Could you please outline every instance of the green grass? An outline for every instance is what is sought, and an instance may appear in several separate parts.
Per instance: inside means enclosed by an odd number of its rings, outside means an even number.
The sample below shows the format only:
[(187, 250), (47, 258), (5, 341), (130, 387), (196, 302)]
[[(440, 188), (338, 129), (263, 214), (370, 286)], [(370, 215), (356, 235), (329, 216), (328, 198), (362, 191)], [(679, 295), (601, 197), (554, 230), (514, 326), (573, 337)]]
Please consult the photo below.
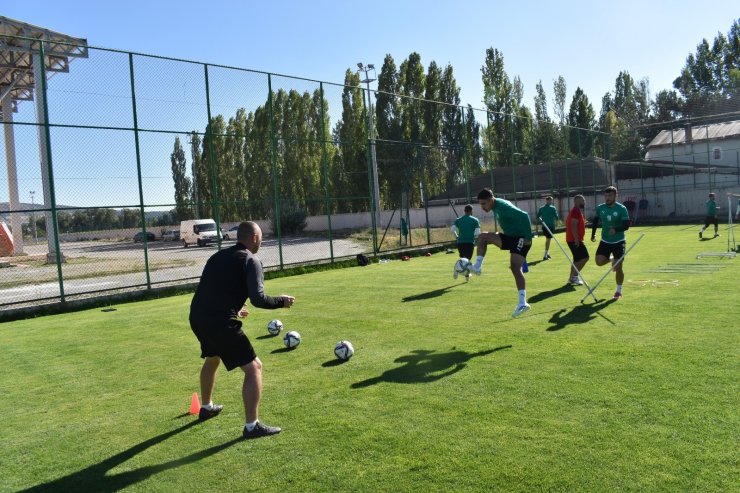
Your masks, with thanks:
[[(737, 290), (740, 260), (695, 259), (696, 252), (724, 250), (725, 237), (699, 243), (694, 226), (631, 228), (628, 243), (644, 231), (645, 237), (626, 260), (624, 298), (617, 303), (579, 304), (585, 290), (563, 290), (568, 264), (553, 243), (552, 261), (540, 262), (544, 238), (534, 240), (527, 279), (532, 311), (512, 321), (516, 295), (506, 253), (491, 249), (482, 276), (466, 284), (450, 278), (455, 256), (443, 254), (267, 281), (267, 293), (291, 293), (298, 299), (292, 310), (252, 310), (245, 328), (265, 366), (261, 420), (284, 428), (280, 435), (255, 441), (237, 441), (243, 421), (240, 372), (219, 371), (215, 398), (227, 406), (221, 416), (199, 425), (185, 413), (197, 384), (200, 365), (198, 345), (186, 322), (191, 295), (119, 305), (114, 313), (92, 310), (14, 322), (0, 326), (4, 362), (2, 411), (4, 446), (0, 452), (0, 490), (73, 491), (277, 491), (732, 491), (740, 484), (738, 458), (740, 347), (738, 333)], [(283, 352), (280, 338), (266, 337), (266, 323), (275, 316), (303, 336), (302, 346)], [(353, 341), (357, 353), (346, 364), (334, 364), (333, 344), (342, 338)], [(583, 274), (593, 283), (606, 271), (589, 263)], [(612, 276), (596, 291), (599, 298), (611, 297), (614, 285)]]

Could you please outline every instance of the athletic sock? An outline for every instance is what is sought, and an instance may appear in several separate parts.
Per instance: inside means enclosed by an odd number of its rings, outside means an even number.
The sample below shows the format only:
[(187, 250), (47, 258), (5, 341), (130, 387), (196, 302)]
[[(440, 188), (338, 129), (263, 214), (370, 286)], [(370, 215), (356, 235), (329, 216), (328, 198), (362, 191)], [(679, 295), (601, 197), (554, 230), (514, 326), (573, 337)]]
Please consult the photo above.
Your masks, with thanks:
[(476, 257), (475, 268), (478, 269), (481, 267), (484, 257), (479, 255)]
[(213, 403), (212, 401), (206, 404), (202, 404), (202, 406), (201, 407), (205, 409), (210, 410), (213, 408)]
[(518, 291), (519, 297), (519, 304), (520, 306), (526, 304), (526, 290), (524, 289)]
[(245, 424), (245, 428), (246, 428), (248, 432), (251, 432), (254, 428), (258, 422), (258, 420), (254, 420), (256, 421), (250, 422)]
[(622, 286), (621, 284), (617, 284), (616, 288), (616, 292), (621, 293), (622, 291)]

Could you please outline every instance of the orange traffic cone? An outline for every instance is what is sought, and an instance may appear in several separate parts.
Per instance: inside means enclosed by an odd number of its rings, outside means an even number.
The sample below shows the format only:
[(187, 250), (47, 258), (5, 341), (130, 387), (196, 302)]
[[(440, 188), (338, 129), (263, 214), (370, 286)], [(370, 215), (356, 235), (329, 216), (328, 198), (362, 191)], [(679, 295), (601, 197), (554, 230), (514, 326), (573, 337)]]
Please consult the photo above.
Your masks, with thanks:
[(192, 394), (191, 403), (189, 413), (195, 415), (199, 414), (201, 406), (197, 392), (196, 392)]

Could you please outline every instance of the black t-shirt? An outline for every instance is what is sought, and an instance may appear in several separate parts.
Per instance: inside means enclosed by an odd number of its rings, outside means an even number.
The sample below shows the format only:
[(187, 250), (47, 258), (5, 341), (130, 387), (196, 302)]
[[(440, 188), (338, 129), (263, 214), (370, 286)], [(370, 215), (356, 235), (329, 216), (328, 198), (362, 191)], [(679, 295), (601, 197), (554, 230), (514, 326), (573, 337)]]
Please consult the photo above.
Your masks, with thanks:
[(244, 246), (239, 243), (233, 246), (222, 250), (210, 257), (204, 268), (201, 279), (191, 303), (190, 319), (223, 319), (235, 318), (247, 299), (257, 308), (274, 309), (283, 307), (283, 302), (281, 298), (267, 296), (264, 292), (264, 278), (262, 262)]

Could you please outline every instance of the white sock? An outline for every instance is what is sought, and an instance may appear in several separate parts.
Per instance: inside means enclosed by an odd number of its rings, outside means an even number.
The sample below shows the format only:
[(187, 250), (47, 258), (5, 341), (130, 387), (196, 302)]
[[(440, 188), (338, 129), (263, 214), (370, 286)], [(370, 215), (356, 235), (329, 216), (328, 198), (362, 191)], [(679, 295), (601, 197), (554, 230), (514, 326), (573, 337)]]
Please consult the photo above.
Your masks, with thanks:
[(622, 291), (622, 286), (621, 284), (617, 284), (616, 288), (616, 292), (621, 293)]
[(206, 409), (211, 410), (213, 406), (213, 402), (211, 400), (210, 402), (206, 404), (202, 404), (202, 406), (201, 407)]
[(482, 264), (484, 257), (479, 255), (476, 258), (475, 266), (476, 268), (480, 268)]
[(518, 291), (519, 297), (519, 305), (523, 305), (526, 304), (526, 290), (524, 289)]
[(245, 426), (248, 432), (251, 432), (254, 428), (258, 422), (258, 420), (254, 420), (256, 421), (246, 423)]
[(545, 256), (549, 254), (549, 250), (546, 249), (544, 254)]
[(702, 232), (702, 234), (705, 230), (704, 226), (703, 229), (702, 227), (700, 232)]

